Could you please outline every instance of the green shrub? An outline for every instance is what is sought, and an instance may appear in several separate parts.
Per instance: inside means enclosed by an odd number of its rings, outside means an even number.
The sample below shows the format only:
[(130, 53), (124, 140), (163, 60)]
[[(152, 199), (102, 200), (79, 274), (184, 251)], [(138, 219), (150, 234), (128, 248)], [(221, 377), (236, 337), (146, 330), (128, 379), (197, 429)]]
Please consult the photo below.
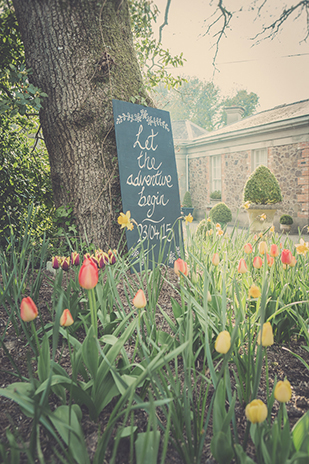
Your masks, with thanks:
[(220, 190), (216, 190), (210, 193), (210, 198), (216, 200), (221, 200), (221, 192)]
[(183, 207), (192, 208), (192, 204), (191, 195), (189, 191), (187, 191), (184, 196), (183, 202), (182, 205)]
[(220, 223), (221, 227), (225, 225), (232, 220), (232, 214), (230, 208), (223, 202), (219, 202), (221, 203), (218, 203), (212, 208), (210, 212), (210, 216), (212, 220), (212, 222), (216, 223)]
[(204, 219), (200, 221), (196, 230), (196, 235), (195, 235), (197, 240), (206, 240), (206, 232), (211, 229), (212, 226), (210, 222), (207, 221), (207, 219)]
[(272, 204), (277, 203), (282, 201), (281, 190), (279, 184), (274, 175), (266, 166), (260, 164), (250, 176), (247, 181), (245, 185), (244, 192), (244, 202), (248, 201), (252, 203), (261, 204)]
[(287, 225), (292, 225), (293, 223), (293, 218), (289, 215), (285, 214), (280, 217), (280, 224)]

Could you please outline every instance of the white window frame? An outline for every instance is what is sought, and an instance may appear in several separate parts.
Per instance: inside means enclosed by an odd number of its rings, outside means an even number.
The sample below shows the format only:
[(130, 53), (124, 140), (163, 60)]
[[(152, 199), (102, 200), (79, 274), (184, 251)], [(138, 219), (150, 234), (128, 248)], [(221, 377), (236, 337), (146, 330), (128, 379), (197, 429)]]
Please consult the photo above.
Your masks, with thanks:
[(211, 157), (211, 192), (218, 190), (221, 191), (222, 187), (222, 183), (221, 162), (221, 155), (214, 155), (212, 156)]
[(258, 149), (252, 150), (251, 160), (251, 164), (252, 172), (260, 165), (263, 165), (267, 167), (267, 164), (268, 152), (267, 148), (262, 148)]

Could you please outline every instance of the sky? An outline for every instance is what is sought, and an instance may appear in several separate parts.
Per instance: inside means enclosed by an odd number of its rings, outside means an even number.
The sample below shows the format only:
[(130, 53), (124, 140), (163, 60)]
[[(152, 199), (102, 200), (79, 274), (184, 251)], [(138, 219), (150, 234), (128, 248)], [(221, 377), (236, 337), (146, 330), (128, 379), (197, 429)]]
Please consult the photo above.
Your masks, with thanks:
[[(245, 89), (248, 93), (253, 92), (259, 96), (259, 105), (256, 111), (262, 111), (279, 105), (291, 103), (309, 98), (309, 37), (307, 42), (303, 40), (306, 35), (306, 18), (304, 14), (297, 19), (288, 19), (284, 24), (279, 34), (272, 40), (266, 39), (255, 45), (252, 38), (261, 28), (263, 24), (267, 24), (282, 11), (282, 6), (295, 4), (297, 0), (268, 0), (266, 11), (262, 10), (261, 17), (256, 18), (256, 11), (248, 11), (254, 1), (226, 0), (225, 4), (231, 11), (235, 11), (226, 35), (221, 41), (216, 61), (216, 71), (212, 64), (215, 51), (214, 44), (216, 40), (214, 35), (220, 25), (210, 33), (206, 34), (207, 25), (216, 8), (217, 0), (171, 0), (168, 21), (168, 25), (163, 28), (162, 44), (164, 48), (168, 48), (172, 54), (179, 54), (183, 52), (186, 59), (186, 65), (171, 73), (177, 75), (196, 76), (200, 79), (208, 81), (212, 80), (220, 89), (223, 96), (234, 96), (238, 90)], [(155, 31), (158, 32), (158, 26), (162, 24), (167, 0), (154, 0), (160, 11)], [(246, 5), (246, 10), (236, 13), (242, 3)]]

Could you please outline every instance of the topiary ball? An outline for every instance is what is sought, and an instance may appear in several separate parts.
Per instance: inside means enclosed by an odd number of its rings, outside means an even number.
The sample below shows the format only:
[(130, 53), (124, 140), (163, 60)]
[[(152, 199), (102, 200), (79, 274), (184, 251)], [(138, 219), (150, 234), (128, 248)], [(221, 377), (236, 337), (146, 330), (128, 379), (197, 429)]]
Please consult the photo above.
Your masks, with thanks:
[(206, 240), (207, 234), (206, 236), (207, 231), (211, 229), (211, 223), (210, 223), (205, 219), (204, 219), (200, 221), (196, 230), (196, 235), (195, 235), (197, 240)]
[(231, 209), (223, 202), (219, 202), (221, 203), (218, 203), (212, 208), (210, 212), (210, 216), (212, 220), (213, 223), (219, 223), (222, 227), (232, 220), (232, 214)]
[(272, 204), (277, 203), (282, 201), (281, 189), (277, 180), (272, 172), (265, 165), (259, 165), (255, 170), (250, 176), (247, 181), (244, 188), (244, 202), (248, 201), (252, 203), (259, 204)]

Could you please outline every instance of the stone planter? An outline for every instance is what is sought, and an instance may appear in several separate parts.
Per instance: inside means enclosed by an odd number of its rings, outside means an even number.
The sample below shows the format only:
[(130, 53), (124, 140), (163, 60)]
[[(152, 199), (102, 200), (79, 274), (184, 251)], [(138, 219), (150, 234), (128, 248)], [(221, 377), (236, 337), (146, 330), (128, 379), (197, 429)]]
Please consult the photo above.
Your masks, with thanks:
[(287, 233), (286, 234), (290, 232), (291, 228), (291, 225), (285, 224), (280, 224), (280, 229), (283, 233)]
[(181, 207), (181, 213), (185, 216), (189, 215), (189, 214), (193, 215), (194, 207)]
[[(249, 224), (250, 232), (255, 233), (263, 232), (268, 229), (272, 226), (275, 214), (280, 204), (266, 205), (252, 205), (252, 203), (247, 211), (249, 218)], [(263, 221), (261, 218), (265, 213), (266, 217)]]

